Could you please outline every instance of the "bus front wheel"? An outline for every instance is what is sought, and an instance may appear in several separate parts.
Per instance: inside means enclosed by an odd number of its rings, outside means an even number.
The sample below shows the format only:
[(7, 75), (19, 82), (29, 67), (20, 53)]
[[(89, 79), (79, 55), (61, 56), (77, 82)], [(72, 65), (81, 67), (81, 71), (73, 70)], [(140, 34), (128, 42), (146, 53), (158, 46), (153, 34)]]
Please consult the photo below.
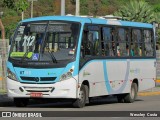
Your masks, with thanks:
[(130, 91), (131, 92), (127, 94), (124, 99), (124, 102), (129, 103), (133, 103), (135, 100), (137, 96), (138, 88), (136, 83), (132, 83)]
[(87, 92), (88, 89), (86, 89), (87, 86), (82, 84), (80, 90), (79, 94), (79, 98), (74, 101), (73, 103), (73, 107), (80, 108), (84, 107), (85, 106), (87, 97), (88, 97), (87, 94), (88, 90)]
[(14, 98), (14, 103), (16, 106), (17, 107), (26, 107), (28, 105), (29, 99), (27, 98)]

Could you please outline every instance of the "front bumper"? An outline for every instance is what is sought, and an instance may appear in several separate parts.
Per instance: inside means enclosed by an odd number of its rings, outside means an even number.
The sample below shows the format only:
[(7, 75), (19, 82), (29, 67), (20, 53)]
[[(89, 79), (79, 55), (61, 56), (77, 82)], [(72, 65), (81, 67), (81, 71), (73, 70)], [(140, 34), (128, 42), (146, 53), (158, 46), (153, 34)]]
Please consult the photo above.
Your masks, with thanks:
[(31, 98), (31, 96), (30, 94), (34, 92), (40, 93), (44, 94), (39, 98), (76, 98), (77, 88), (77, 80), (73, 78), (59, 82), (57, 82), (53, 84), (25, 84), (12, 80), (8, 78), (7, 77), (7, 82), (8, 96), (12, 98), (16, 98), (20, 97), (27, 98)]

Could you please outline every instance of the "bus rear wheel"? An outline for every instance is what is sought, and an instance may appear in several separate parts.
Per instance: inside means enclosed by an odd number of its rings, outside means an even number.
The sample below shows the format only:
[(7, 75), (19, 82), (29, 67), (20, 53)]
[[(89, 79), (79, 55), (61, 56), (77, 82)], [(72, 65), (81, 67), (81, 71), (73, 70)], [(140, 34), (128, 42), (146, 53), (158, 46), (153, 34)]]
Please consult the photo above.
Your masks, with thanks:
[(127, 94), (124, 98), (124, 102), (127, 103), (133, 103), (135, 100), (137, 96), (138, 88), (138, 87), (136, 83), (132, 83), (130, 91), (131, 92)]
[(27, 98), (14, 98), (14, 103), (16, 106), (17, 107), (26, 107), (28, 105), (29, 99)]
[(89, 90), (85, 88), (88, 86), (82, 84), (80, 90), (79, 94), (79, 98), (74, 101), (73, 103), (73, 107), (80, 108), (84, 107), (86, 103), (87, 97), (88, 97), (87, 94), (88, 91), (86, 90)]

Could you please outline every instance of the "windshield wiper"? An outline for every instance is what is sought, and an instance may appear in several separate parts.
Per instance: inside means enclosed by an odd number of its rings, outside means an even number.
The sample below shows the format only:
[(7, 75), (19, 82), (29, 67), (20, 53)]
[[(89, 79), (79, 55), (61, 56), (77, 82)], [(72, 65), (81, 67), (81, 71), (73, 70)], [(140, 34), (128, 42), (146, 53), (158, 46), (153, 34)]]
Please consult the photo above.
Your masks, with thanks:
[(21, 62), (25, 59), (29, 52), (29, 49), (27, 47), (27, 53), (26, 51), (21, 60)]
[(24, 61), (29, 52), (25, 52), (25, 53), (22, 58), (21, 61), (22, 63), (23, 59)]
[(58, 63), (52, 51), (48, 50), (48, 52), (52, 59), (53, 63)]

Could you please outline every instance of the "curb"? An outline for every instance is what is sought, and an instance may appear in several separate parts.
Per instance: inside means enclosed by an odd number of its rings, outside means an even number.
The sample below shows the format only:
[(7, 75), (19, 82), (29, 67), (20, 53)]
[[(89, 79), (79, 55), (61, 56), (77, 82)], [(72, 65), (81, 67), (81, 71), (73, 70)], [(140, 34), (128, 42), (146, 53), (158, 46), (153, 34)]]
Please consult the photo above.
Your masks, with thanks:
[(153, 96), (160, 95), (160, 91), (155, 91), (157, 92), (140, 92), (139, 91), (138, 96)]
[(160, 79), (157, 79), (156, 82), (160, 82)]

